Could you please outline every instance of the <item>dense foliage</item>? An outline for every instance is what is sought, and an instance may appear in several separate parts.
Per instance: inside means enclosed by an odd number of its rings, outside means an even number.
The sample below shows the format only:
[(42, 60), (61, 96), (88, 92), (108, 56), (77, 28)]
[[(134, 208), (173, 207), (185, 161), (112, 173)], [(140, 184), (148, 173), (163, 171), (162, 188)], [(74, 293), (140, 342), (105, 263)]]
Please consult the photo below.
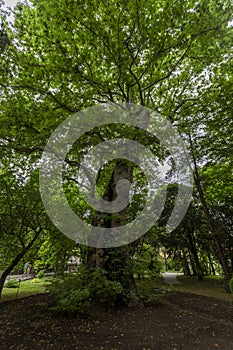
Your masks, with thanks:
[[(73, 255), (79, 255), (81, 264), (90, 270), (90, 280), (86, 281), (82, 272), (78, 278), (73, 276), (55, 284), (60, 309), (85, 309), (89, 300), (99, 300), (104, 303), (117, 302), (119, 297), (136, 296), (134, 277), (155, 276), (164, 269), (181, 269), (187, 274), (196, 273), (201, 280), (208, 273), (223, 273), (229, 281), (233, 270), (232, 225), (233, 203), (232, 162), (232, 138), (233, 124), (231, 111), (232, 101), (232, 25), (233, 5), (231, 0), (173, 1), (136, 0), (104, 1), (89, 0), (84, 3), (76, 0), (60, 1), (31, 0), (30, 5), (20, 4), (14, 8), (14, 22), (8, 22), (7, 12), (1, 6), (0, 51), (0, 152), (1, 156), (0, 213), (1, 269), (9, 273), (19, 264), (34, 259), (36, 271), (43, 273), (49, 268), (55, 269), (62, 274), (66, 267), (66, 261)], [(131, 102), (145, 106), (157, 111), (177, 127), (192, 157), (195, 188), (191, 205), (185, 219), (173, 233), (167, 235), (165, 228), (176, 194), (176, 186), (171, 186), (164, 211), (158, 223), (141, 239), (128, 246), (113, 250), (91, 249), (76, 245), (56, 231), (49, 221), (42, 206), (38, 192), (38, 178), (34, 175), (46, 143), (53, 130), (71, 114), (105, 102)], [(124, 126), (109, 125), (98, 128), (87, 134), (77, 142), (67, 156), (64, 165), (64, 191), (73, 210), (86, 221), (111, 227), (120, 222), (132, 219), (140, 212), (144, 198), (145, 177), (138, 167), (118, 161), (107, 164), (101, 171), (97, 185), (101, 195), (108, 200), (115, 195), (113, 188), (120, 168), (121, 174), (128, 172), (129, 178), (134, 181), (137, 192), (123, 218), (110, 216), (101, 217), (87, 205), (74, 178), (82, 157), (95, 145), (105, 140), (121, 136), (136, 139), (158, 155), (158, 141), (146, 133)]]

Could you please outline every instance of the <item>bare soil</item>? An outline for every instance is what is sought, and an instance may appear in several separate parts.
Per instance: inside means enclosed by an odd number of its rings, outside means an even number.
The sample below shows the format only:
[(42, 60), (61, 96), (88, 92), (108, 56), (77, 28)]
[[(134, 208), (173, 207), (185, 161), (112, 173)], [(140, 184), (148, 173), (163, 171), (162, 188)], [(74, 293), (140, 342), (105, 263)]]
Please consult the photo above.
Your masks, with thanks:
[(40, 294), (21, 299), (0, 303), (0, 350), (49, 349), (88, 350), (92, 349), (99, 350), (207, 350), (216, 349), (229, 350), (233, 349), (233, 303), (209, 297), (174, 291), (159, 297), (153, 305), (141, 307), (131, 307), (99, 312), (95, 317), (71, 317), (55, 313), (51, 309), (53, 302), (49, 294)]

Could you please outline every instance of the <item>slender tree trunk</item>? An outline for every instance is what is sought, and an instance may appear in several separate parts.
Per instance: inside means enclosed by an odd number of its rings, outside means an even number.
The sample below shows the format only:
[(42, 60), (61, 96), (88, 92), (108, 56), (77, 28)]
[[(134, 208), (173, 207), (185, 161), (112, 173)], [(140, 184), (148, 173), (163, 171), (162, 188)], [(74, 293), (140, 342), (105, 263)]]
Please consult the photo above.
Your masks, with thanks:
[(192, 274), (192, 275), (197, 276), (198, 274), (196, 266), (194, 259), (194, 258), (191, 252), (189, 252), (189, 257), (191, 266)]
[(187, 276), (191, 276), (191, 273), (190, 268), (188, 263), (186, 254), (182, 251), (182, 255), (180, 252), (179, 255), (183, 266), (184, 274)]
[(164, 259), (165, 271), (168, 271), (167, 255), (165, 249), (163, 252)]
[(194, 165), (194, 180), (196, 184), (199, 195), (200, 200), (202, 204), (207, 224), (208, 229), (211, 235), (212, 240), (215, 246), (217, 254), (225, 275), (226, 279), (229, 281), (231, 277), (231, 275), (227, 260), (226, 258), (218, 236), (215, 231), (211, 216), (205, 197), (201, 184), (198, 168), (195, 156), (194, 156), (192, 139), (190, 135), (189, 134), (190, 146), (191, 146), (192, 154)]
[(215, 275), (216, 275), (216, 274), (213, 262), (212, 261), (211, 255), (208, 253), (207, 255), (208, 257), (210, 268), (212, 274)]
[(4, 284), (7, 277), (11, 272), (14, 268), (20, 261), (33, 245), (34, 243), (37, 239), (42, 229), (38, 231), (34, 237), (24, 249), (16, 256), (10, 264), (3, 272), (0, 278), (0, 299), (1, 297)]
[(211, 217), (207, 204), (205, 200), (204, 194), (201, 186), (198, 172), (197, 172), (195, 177), (195, 181), (198, 188), (199, 195), (202, 203), (205, 214), (206, 219), (208, 228), (211, 234), (212, 239), (215, 246), (218, 257), (223, 269), (223, 271), (227, 280), (230, 280), (231, 276), (231, 275), (227, 260), (224, 253), (219, 239), (217, 235), (213, 226)]
[(199, 280), (203, 280), (203, 273), (199, 260), (198, 253), (195, 242), (192, 231), (191, 230), (188, 226), (187, 229), (187, 237), (189, 242), (190, 250), (192, 256), (194, 261), (195, 269), (197, 275)]

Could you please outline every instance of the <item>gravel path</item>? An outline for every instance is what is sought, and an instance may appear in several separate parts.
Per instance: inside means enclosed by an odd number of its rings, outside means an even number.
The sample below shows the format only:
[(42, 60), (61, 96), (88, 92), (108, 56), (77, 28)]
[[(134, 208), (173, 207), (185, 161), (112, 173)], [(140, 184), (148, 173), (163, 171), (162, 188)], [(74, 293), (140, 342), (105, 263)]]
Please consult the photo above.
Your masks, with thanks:
[(171, 285), (178, 284), (182, 284), (180, 283), (182, 282), (178, 281), (177, 276), (179, 275), (183, 275), (182, 273), (176, 272), (166, 272), (162, 274), (162, 276), (164, 280), (165, 283)]

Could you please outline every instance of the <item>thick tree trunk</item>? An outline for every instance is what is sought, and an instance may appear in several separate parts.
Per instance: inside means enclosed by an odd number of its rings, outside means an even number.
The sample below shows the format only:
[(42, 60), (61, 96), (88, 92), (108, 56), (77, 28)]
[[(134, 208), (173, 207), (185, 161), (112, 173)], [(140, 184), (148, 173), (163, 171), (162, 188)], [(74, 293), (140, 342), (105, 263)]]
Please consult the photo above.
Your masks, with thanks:
[[(131, 297), (131, 299), (138, 299), (133, 273), (130, 268), (131, 264), (130, 250), (128, 245), (119, 247), (105, 249), (99, 248), (89, 248), (87, 265), (89, 268), (98, 267), (105, 269), (110, 280), (115, 280), (121, 283), (125, 290)], [(116, 199), (117, 195), (116, 190), (116, 185), (120, 180), (125, 179), (132, 181), (132, 169), (126, 161), (118, 161), (116, 164), (109, 182), (104, 194), (103, 199), (107, 200), (110, 202)], [(108, 228), (115, 227), (119, 227), (123, 225), (127, 222), (128, 209), (127, 207), (118, 213), (110, 214), (103, 220), (98, 214), (94, 221), (96, 226), (100, 225)]]
[(7, 277), (11, 272), (14, 268), (20, 261), (33, 245), (34, 243), (37, 239), (42, 229), (38, 231), (34, 237), (24, 249), (16, 256), (10, 264), (3, 272), (0, 278), (0, 299), (1, 297), (4, 284)]

